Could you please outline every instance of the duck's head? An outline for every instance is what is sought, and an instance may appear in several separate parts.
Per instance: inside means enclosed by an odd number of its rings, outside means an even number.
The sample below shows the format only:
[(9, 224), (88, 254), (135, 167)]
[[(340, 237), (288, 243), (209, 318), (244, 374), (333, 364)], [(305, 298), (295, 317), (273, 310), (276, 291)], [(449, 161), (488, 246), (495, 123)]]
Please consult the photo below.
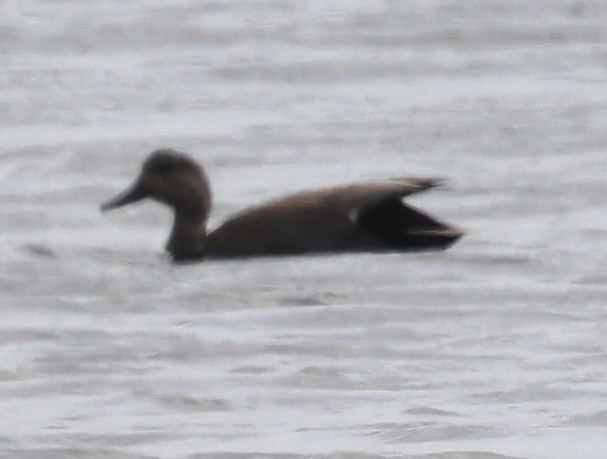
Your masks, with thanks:
[(211, 193), (206, 175), (202, 169), (192, 158), (185, 154), (172, 149), (159, 149), (152, 152), (145, 161), (138, 177), (130, 187), (112, 199), (101, 205), (101, 210), (105, 211), (121, 207), (141, 200), (145, 198), (150, 198), (172, 207), (177, 215), (184, 217), (198, 220), (203, 224), (206, 220), (210, 211), (211, 201)]

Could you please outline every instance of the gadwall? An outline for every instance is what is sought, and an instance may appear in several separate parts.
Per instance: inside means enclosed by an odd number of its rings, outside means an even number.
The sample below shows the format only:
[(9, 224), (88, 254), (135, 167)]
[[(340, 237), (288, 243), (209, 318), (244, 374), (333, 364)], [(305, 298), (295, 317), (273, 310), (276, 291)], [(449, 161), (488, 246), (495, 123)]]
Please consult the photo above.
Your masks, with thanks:
[(329, 252), (436, 250), (448, 248), (464, 234), (460, 230), (439, 221), (402, 202), (402, 198), (437, 186), (441, 180), (421, 178), (407, 178), (364, 182), (297, 193), (242, 211), (211, 232), (207, 232), (206, 225), (211, 207), (211, 192), (205, 172), (190, 156), (172, 149), (160, 149), (152, 152), (144, 162), (139, 176), (131, 187), (101, 206), (102, 211), (114, 209), (149, 197), (174, 209), (174, 222), (166, 248), (175, 262), (210, 257), (238, 257), (288, 255)]

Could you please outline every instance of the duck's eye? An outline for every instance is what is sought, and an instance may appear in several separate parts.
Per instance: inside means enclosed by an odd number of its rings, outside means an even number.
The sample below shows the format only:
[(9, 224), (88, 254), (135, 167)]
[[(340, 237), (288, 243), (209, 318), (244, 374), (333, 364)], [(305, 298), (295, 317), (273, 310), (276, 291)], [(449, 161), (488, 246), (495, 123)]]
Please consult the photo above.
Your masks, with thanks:
[(160, 175), (163, 175), (172, 171), (176, 168), (176, 162), (171, 158), (158, 158), (160, 159), (153, 163), (152, 167), (150, 168), (152, 173)]

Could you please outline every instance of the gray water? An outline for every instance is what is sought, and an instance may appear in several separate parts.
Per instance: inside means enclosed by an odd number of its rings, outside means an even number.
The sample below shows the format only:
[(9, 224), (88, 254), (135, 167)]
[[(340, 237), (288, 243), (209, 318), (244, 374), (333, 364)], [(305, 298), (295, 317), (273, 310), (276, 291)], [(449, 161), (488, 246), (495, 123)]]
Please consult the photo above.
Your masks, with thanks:
[[(441, 458), (606, 458), (607, 404), (606, 302), (607, 220), (605, 213), (607, 151), (607, 3), (563, 0), (513, 1), (178, 1), (124, 2), (112, 1), (4, 0), (0, 6), (0, 302), (0, 456), (24, 458)], [(242, 207), (294, 190), (366, 178), (420, 175), (448, 177), (448, 187), (414, 198), (414, 204), (469, 231), (466, 238), (446, 253), (341, 255), (172, 265), (162, 251), (172, 216), (153, 202), (102, 215), (97, 206), (130, 183), (148, 152), (163, 145), (185, 149), (206, 166), (214, 192), (213, 226)]]

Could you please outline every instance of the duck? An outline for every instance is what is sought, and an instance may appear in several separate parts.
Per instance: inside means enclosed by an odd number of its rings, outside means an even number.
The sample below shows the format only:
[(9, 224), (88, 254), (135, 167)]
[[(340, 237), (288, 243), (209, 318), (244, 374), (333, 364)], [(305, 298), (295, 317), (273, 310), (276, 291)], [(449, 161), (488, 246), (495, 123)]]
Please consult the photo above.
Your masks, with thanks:
[(353, 252), (400, 252), (448, 249), (465, 234), (456, 227), (442, 222), (414, 207), (403, 202), (403, 198), (440, 186), (443, 180), (434, 178), (399, 178), (367, 181), (303, 191), (281, 197), (239, 212), (211, 231), (206, 230), (211, 209), (212, 195), (207, 174), (195, 159), (183, 152), (170, 148), (161, 148), (151, 152), (144, 161), (138, 176), (132, 185), (100, 206), (102, 212), (115, 209), (147, 199), (151, 199), (172, 208), (174, 217), (171, 232), (165, 247), (175, 263), (216, 258), (235, 258)]

